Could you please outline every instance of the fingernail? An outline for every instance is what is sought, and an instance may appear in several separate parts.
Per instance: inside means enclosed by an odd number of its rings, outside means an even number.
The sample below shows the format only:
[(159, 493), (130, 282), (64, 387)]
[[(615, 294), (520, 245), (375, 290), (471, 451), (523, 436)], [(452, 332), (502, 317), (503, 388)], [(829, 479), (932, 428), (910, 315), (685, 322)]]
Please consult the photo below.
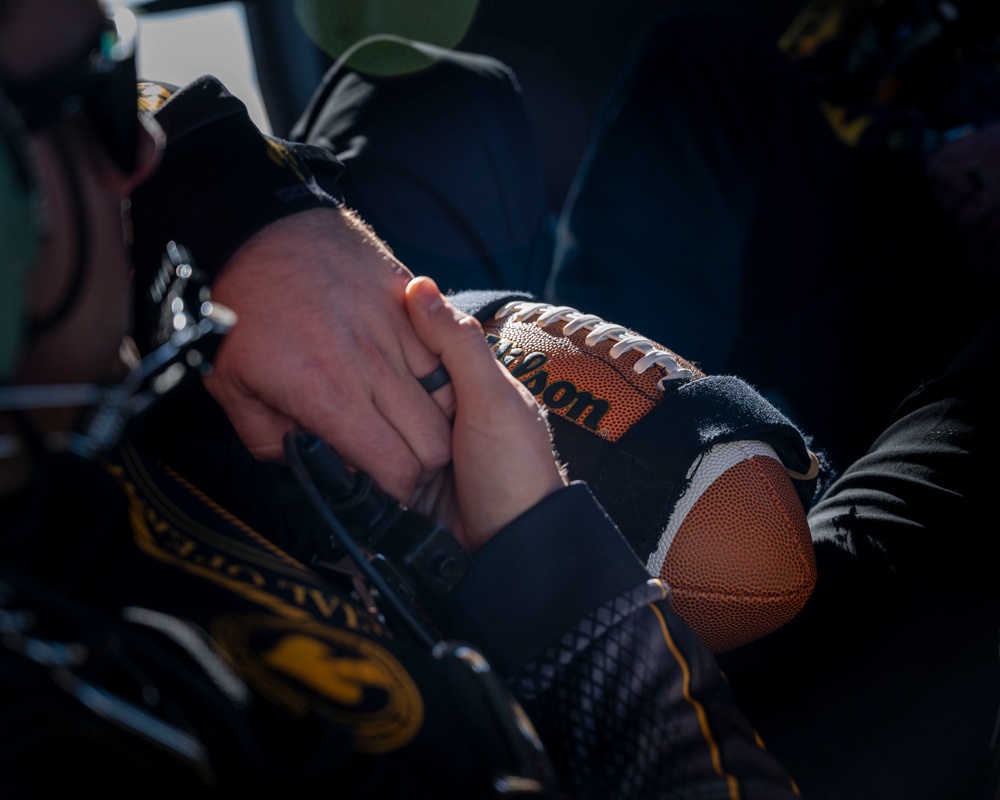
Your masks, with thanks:
[(428, 313), (434, 313), (442, 307), (443, 303), (443, 299), (435, 282), (430, 278), (422, 277), (415, 280), (412, 290), (419, 305)]

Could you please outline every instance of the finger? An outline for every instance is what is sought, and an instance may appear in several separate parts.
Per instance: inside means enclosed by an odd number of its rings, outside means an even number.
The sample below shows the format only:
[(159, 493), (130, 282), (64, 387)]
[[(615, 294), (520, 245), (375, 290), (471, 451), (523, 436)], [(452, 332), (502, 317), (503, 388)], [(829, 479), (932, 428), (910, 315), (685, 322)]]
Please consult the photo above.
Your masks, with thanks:
[[(306, 422), (304, 427), (332, 445), (336, 441), (336, 451), (346, 463), (368, 474), (379, 488), (404, 504), (413, 494), (416, 488), (426, 482), (429, 471), (419, 460), (399, 433), (373, 406), (369, 405), (367, 409), (356, 414), (352, 420), (353, 425), (345, 427), (329, 423), (328, 415), (318, 415), (314, 417), (306, 413), (301, 416), (306, 420), (313, 418), (313, 423)], [(386, 457), (386, 453), (393, 453), (392, 457)]]
[[(441, 363), (435, 355), (429, 351), (419, 337), (410, 335), (399, 335), (398, 341), (409, 374), (419, 383), (421, 378), (432, 374), (441, 367)], [(397, 285), (401, 292), (414, 277), (413, 273), (389, 251), (382, 241), (378, 240), (386, 258), (393, 267)], [(444, 413), (448, 420), (452, 417), (454, 409), (454, 397), (452, 391), (443, 388), (438, 391), (428, 392), (433, 400)], [(403, 334), (412, 332), (405, 324), (401, 330)], [(418, 451), (423, 450), (421, 441), (414, 442)], [(401, 420), (408, 428), (411, 420)], [(410, 392), (412, 388), (407, 386), (404, 391)]]
[[(401, 351), (409, 373), (417, 383), (439, 407), (447, 420), (452, 420), (454, 413), (455, 401), (453, 388), (448, 384), (429, 390), (421, 384), (421, 379), (433, 374), (443, 366), (436, 354), (430, 351), (418, 335), (400, 336)], [(412, 274), (400, 263), (400, 276), (408, 276), (407, 283), (413, 278)], [(418, 441), (413, 444), (419, 448), (421, 443)]]
[(430, 372), (417, 378), (417, 381), (421, 388), (433, 398), (448, 420), (453, 420), (455, 411), (455, 393), (450, 374), (444, 364), (435, 356), (435, 360), (438, 366)]
[(205, 378), (206, 389), (226, 412), (238, 435), (251, 454), (259, 460), (272, 461), (282, 461), (284, 456), (282, 444), (284, 435), (297, 427), (294, 420), (276, 411), (265, 403), (255, 398), (241, 393), (238, 398), (232, 387), (219, 378), (218, 374), (214, 372)]
[[(407, 305), (416, 330), (426, 345), (438, 356), (449, 371), (457, 405), (455, 434), (461, 428), (464, 434), (474, 434), (486, 446), (504, 447), (510, 430), (529, 426), (542, 428), (538, 435), (530, 434), (525, 443), (536, 442), (543, 461), (549, 460), (551, 453), (549, 431), (538, 403), (523, 385), (498, 363), (486, 340), (481, 326), (475, 318), (456, 309), (441, 295), (432, 279), (421, 277), (411, 282), (407, 289)], [(522, 454), (533, 449), (529, 447), (521, 450)]]
[[(333, 446), (344, 461), (368, 474), (382, 490), (404, 503), (425, 479), (429, 469), (412, 449), (409, 442), (378, 405), (377, 399), (367, 394), (366, 387), (347, 379), (333, 385), (325, 372), (297, 385), (294, 395), (266, 399), (280, 408), (291, 408), (299, 425)], [(446, 452), (443, 462), (447, 463), (451, 454)], [(446, 436), (443, 447), (447, 447), (450, 441)]]
[[(387, 424), (393, 427), (413, 454), (420, 467), (416, 485), (421, 485), (451, 460), (451, 420), (455, 405), (453, 389), (448, 384), (431, 393), (418, 381), (441, 365), (440, 360), (422, 345), (424, 356), (416, 362), (412, 360), (413, 342), (420, 342), (402, 305), (402, 292), (397, 301), (400, 320), (394, 329), (382, 329), (383, 339), (372, 343), (373, 349), (365, 354), (370, 372), (370, 403)], [(414, 362), (431, 366), (413, 366)]]
[[(356, 296), (368, 299), (368, 308), (361, 309), (360, 320), (380, 319), (379, 327), (355, 331), (353, 338), (359, 343), (361, 357), (372, 376), (369, 380), (371, 402), (384, 419), (397, 430), (420, 464), (417, 485), (421, 485), (451, 460), (450, 420), (455, 406), (453, 391), (446, 386), (430, 394), (418, 381), (441, 366), (440, 360), (429, 350), (415, 333), (403, 302), (405, 287), (413, 277), (412, 273), (386, 249), (382, 247), (383, 259), (393, 270), (382, 286), (380, 293), (356, 292)], [(370, 251), (373, 243), (364, 241), (362, 251)], [(370, 276), (363, 278), (370, 283)]]
[(483, 357), (481, 352), (489, 351), (480, 325), (474, 318), (457, 310), (441, 295), (435, 282), (427, 277), (417, 277), (407, 286), (406, 297), (414, 327), (423, 342), (449, 371), (452, 389), (460, 397), (469, 390), (484, 393), (506, 381), (502, 370), (497, 369), (495, 359)]
[[(563, 484), (551, 449), (550, 433), (543, 413), (528, 391), (496, 361), (477, 320), (451, 307), (430, 278), (417, 278), (407, 286), (406, 300), (415, 329), (429, 349), (437, 354), (451, 373), (457, 404), (453, 435), (454, 474), (458, 502), (463, 523), (463, 543), (473, 551), (500, 528)], [(510, 448), (512, 430), (517, 432), (518, 448)]]
[[(230, 372), (229, 359), (234, 353), (226, 347), (235, 342), (224, 342), (212, 374), (206, 378), (206, 387), (224, 409), (242, 440), (253, 455), (262, 460), (284, 460), (283, 436), (291, 430), (308, 430), (333, 446), (346, 463), (369, 474), (378, 486), (402, 502), (408, 499), (420, 481), (424, 468), (404, 439), (377, 409), (361, 385), (352, 381), (343, 381), (336, 385), (329, 383), (327, 371), (298, 369), (293, 376), (284, 374), (273, 380), (254, 382), (260, 392), (255, 392)], [(259, 359), (266, 363), (281, 363), (278, 357), (265, 357)], [(289, 409), (287, 415), (276, 409)]]
[(451, 419), (454, 413), (454, 393), (450, 383), (434, 385), (430, 388), (424, 384), (423, 380), (437, 373), (443, 365), (438, 357), (427, 348), (418, 336), (405, 337), (402, 342), (403, 357), (407, 365), (409, 372), (420, 387), (439, 407), (447, 419)]
[[(453, 388), (448, 383), (430, 392), (419, 382), (442, 366), (439, 357), (428, 349), (414, 330), (403, 303), (405, 283), (396, 282), (389, 290), (393, 295), (382, 305), (383, 317), (388, 309), (392, 311), (378, 331), (366, 331), (367, 347), (362, 354), (375, 377), (373, 381), (372, 403), (385, 420), (397, 430), (420, 464), (417, 486), (422, 485), (451, 460), (451, 420), (454, 414), (455, 400)], [(402, 281), (413, 278), (401, 263), (392, 258)]]

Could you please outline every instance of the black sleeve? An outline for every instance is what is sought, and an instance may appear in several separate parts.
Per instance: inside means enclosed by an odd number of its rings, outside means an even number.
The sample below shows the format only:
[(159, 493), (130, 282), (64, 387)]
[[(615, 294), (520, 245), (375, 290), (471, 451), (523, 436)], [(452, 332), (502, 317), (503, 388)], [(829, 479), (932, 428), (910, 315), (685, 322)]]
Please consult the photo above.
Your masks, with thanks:
[(614, 797), (618, 800), (732, 800), (790, 800), (800, 794), (781, 764), (769, 754), (738, 706), (714, 659), (694, 633), (670, 608), (668, 588), (658, 580), (649, 580), (593, 610), (508, 681), (537, 727), (565, 791), (578, 800)]
[(575, 483), (541, 501), (474, 553), (472, 570), (449, 599), (452, 614), (447, 635), (476, 643), (506, 680), (534, 721), (554, 763), (563, 790), (576, 798), (756, 798), (777, 800), (798, 795), (790, 778), (762, 746), (737, 706), (715, 660), (690, 629), (670, 609), (668, 587), (649, 576), (609, 518), (583, 483)]
[(140, 106), (155, 119), (167, 137), (161, 164), (153, 176), (134, 191), (131, 198), (132, 252), (139, 291), (146, 288), (155, 277), (166, 242), (175, 241), (187, 247), (199, 268), (214, 277), (236, 249), (253, 234), (272, 221), (308, 208), (340, 206), (341, 198), (319, 187), (313, 169), (336, 178), (344, 169), (337, 160), (321, 148), (292, 143), (261, 133), (250, 119), (245, 106), (214, 77), (205, 76), (178, 90), (158, 84), (140, 84)]
[(448, 636), (476, 643), (501, 673), (507, 675), (523, 666), (595, 608), (619, 594), (645, 582), (649, 574), (584, 484), (576, 483), (549, 496), (502, 530), (474, 554), (471, 571), (449, 598)]

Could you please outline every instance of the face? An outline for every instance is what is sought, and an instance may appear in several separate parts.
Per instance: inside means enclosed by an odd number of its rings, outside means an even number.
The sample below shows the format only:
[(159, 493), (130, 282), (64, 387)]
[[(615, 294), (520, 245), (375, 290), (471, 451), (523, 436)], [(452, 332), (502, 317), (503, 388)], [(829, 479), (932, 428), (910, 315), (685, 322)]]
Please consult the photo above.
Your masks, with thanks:
[[(122, 234), (121, 200), (154, 169), (158, 147), (155, 131), (140, 125), (139, 153), (135, 168), (125, 171), (116, 163), (86, 112), (57, 118), (31, 133), (46, 198), (47, 233), (41, 256), (28, 275), (28, 301), (31, 319), (46, 319), (68, 294), (77, 271), (77, 259), (83, 257), (82, 283), (69, 313), (53, 328), (32, 338), (15, 378), (22, 383), (83, 382), (101, 378), (114, 363), (118, 347), (130, 324), (129, 262)], [(0, 28), (0, 64), (7, 81), (31, 82), (83, 62), (94, 48), (104, 24), (104, 15), (97, 0), (13, 0)], [(78, 220), (84, 225), (87, 235), (79, 237)]]

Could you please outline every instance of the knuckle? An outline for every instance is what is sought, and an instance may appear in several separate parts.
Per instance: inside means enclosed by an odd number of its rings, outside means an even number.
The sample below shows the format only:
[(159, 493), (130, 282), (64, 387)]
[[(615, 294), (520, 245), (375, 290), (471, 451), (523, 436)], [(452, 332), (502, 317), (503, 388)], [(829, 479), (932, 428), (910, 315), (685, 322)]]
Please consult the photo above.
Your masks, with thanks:
[(254, 458), (260, 461), (280, 461), (284, 456), (284, 450), (280, 439), (272, 442), (260, 441), (250, 444), (245, 444), (248, 450)]
[(424, 469), (434, 471), (436, 471), (444, 467), (451, 461), (452, 455), (450, 445), (447, 441), (441, 441), (435, 443), (424, 455), (423, 459), (424, 463)]
[(478, 320), (471, 316), (466, 316), (457, 321), (455, 328), (454, 338), (464, 347), (481, 347), (485, 346), (485, 336), (481, 325)]
[(411, 496), (418, 483), (422, 471), (421, 464), (412, 456), (408, 458), (400, 459), (386, 469), (386, 474), (382, 476), (384, 482), (383, 489), (404, 502)]
[(383, 379), (392, 372), (390, 365), (383, 348), (380, 343), (374, 341), (368, 337), (360, 337), (356, 345), (359, 357), (365, 368), (377, 380)]

